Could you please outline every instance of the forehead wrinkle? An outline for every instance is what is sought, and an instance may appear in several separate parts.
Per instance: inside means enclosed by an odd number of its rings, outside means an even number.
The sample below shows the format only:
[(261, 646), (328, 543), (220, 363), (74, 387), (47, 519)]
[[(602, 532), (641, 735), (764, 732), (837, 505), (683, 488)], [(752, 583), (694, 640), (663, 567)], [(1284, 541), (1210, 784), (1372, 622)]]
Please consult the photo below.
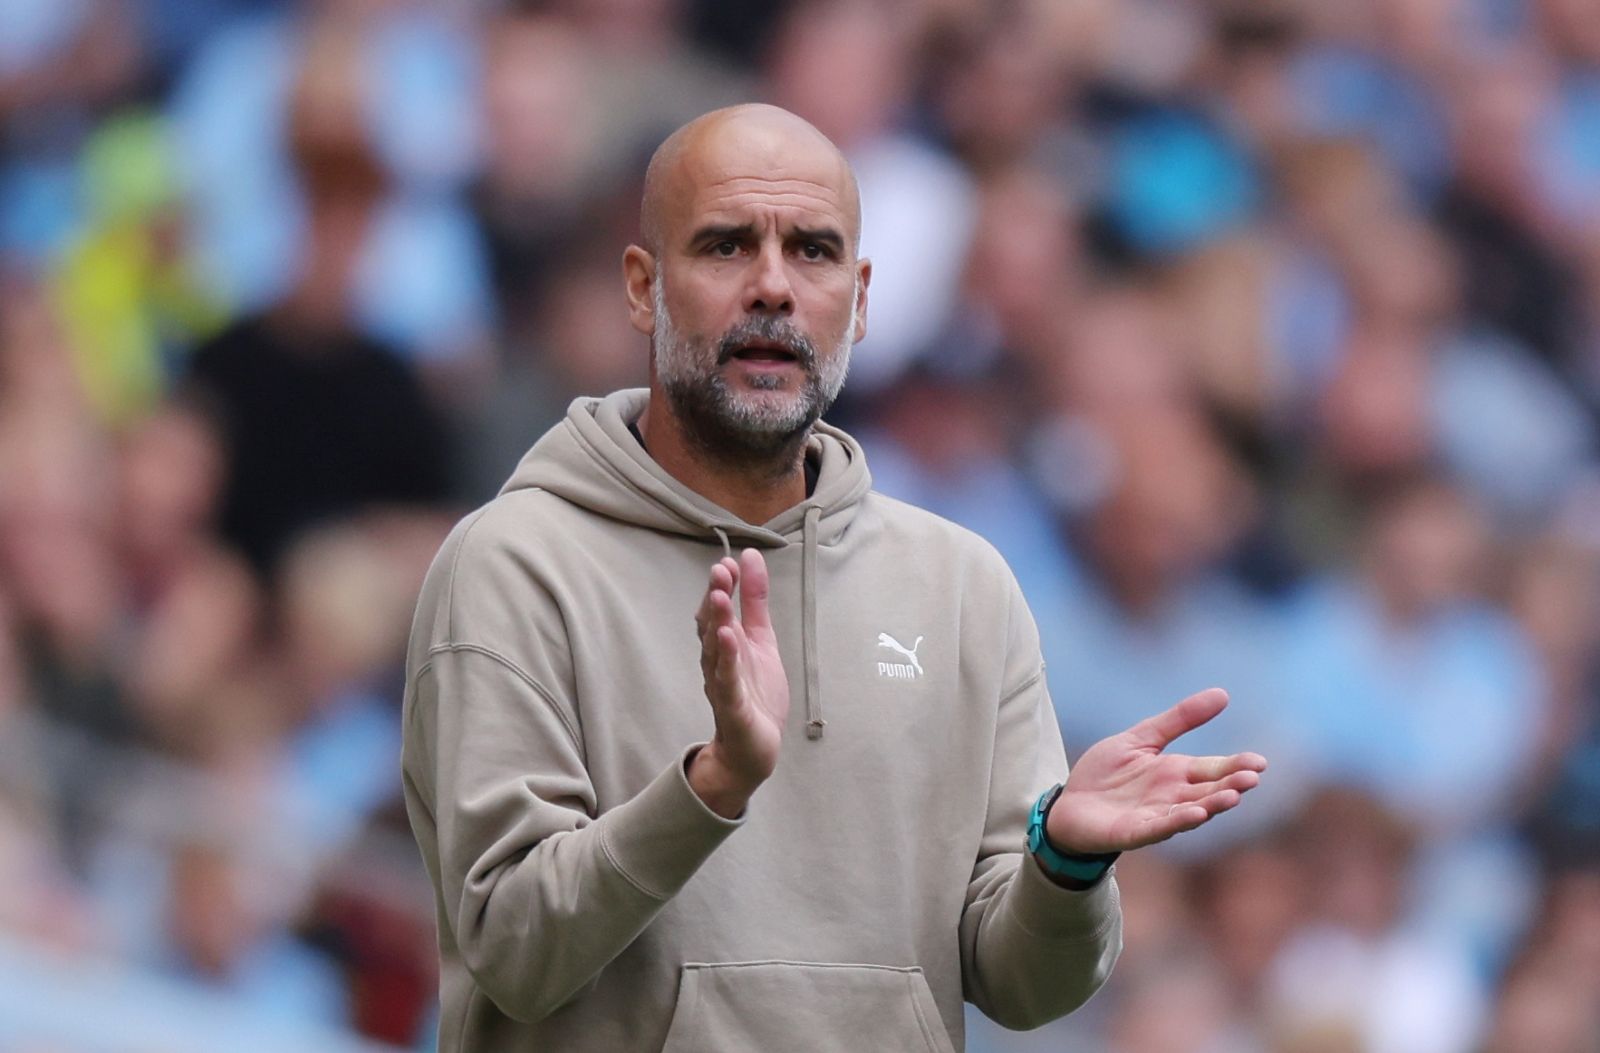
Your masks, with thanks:
[(842, 213), (835, 201), (804, 193), (779, 193), (761, 194), (758, 198), (742, 194), (725, 194), (712, 196), (701, 203), (706, 211), (735, 211), (750, 207), (775, 207), (801, 209), (826, 213)]
[(804, 187), (812, 187), (831, 195), (837, 196), (838, 188), (831, 183), (794, 176), (765, 176), (753, 174), (741, 174), (707, 182), (704, 186), (708, 189), (733, 186), (744, 183), (753, 183), (763, 185), (772, 185), (797, 184)]

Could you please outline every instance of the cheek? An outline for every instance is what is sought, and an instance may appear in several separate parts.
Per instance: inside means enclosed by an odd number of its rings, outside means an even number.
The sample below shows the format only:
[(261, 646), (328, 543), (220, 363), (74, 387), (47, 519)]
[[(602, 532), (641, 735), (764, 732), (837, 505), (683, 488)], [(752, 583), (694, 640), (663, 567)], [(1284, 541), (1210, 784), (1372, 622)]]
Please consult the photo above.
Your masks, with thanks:
[(857, 296), (856, 283), (849, 275), (842, 279), (832, 277), (815, 283), (813, 300), (814, 308), (813, 314), (819, 325), (830, 331), (837, 331), (853, 324), (855, 319)]
[(731, 267), (705, 267), (688, 280), (676, 284), (669, 282), (667, 286), (667, 305), (677, 323), (696, 332), (722, 332), (737, 321), (741, 306), (740, 285)]

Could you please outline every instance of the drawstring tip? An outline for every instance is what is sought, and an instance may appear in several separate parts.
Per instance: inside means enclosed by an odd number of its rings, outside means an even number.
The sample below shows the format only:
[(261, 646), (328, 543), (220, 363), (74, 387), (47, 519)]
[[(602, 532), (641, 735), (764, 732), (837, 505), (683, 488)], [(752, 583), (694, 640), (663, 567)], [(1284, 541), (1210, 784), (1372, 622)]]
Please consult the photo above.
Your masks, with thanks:
[(809, 740), (819, 740), (823, 735), (823, 731), (826, 721), (819, 719), (808, 721), (806, 728), (806, 733)]

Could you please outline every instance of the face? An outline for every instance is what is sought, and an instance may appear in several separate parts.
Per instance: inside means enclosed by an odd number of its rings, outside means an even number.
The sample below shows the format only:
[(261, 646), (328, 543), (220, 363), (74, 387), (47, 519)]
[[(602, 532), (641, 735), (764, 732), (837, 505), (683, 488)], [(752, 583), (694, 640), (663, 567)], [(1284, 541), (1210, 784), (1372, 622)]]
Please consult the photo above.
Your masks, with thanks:
[(833, 403), (845, 379), (851, 346), (864, 332), (865, 289), (870, 270), (855, 254), (856, 222), (853, 188), (843, 163), (824, 141), (745, 128), (712, 133), (706, 141), (690, 143), (677, 165), (661, 219), (654, 259), (636, 247), (626, 260), (634, 325), (651, 333), (655, 384), (693, 441), (724, 458), (762, 460), (790, 448)]
[(822, 350), (793, 323), (771, 315), (752, 315), (716, 338), (681, 333), (672, 318), (663, 283), (658, 276), (655, 286), (655, 321), (652, 344), (656, 377), (680, 419), (700, 443), (724, 451), (740, 451), (757, 458), (775, 455), (812, 426), (834, 402), (845, 380), (853, 337), (853, 321)]

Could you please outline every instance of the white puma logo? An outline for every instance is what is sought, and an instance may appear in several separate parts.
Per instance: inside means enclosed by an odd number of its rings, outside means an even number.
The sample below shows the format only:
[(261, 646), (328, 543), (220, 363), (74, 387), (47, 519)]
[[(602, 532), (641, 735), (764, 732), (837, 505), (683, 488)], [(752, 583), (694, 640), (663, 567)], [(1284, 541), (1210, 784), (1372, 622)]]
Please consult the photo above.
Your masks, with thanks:
[(924, 673), (916, 652), (925, 638), (919, 635), (912, 647), (908, 649), (887, 632), (880, 632), (877, 646), (895, 651), (907, 658), (909, 664), (886, 662), (878, 662), (879, 675), (901, 678), (913, 678)]

